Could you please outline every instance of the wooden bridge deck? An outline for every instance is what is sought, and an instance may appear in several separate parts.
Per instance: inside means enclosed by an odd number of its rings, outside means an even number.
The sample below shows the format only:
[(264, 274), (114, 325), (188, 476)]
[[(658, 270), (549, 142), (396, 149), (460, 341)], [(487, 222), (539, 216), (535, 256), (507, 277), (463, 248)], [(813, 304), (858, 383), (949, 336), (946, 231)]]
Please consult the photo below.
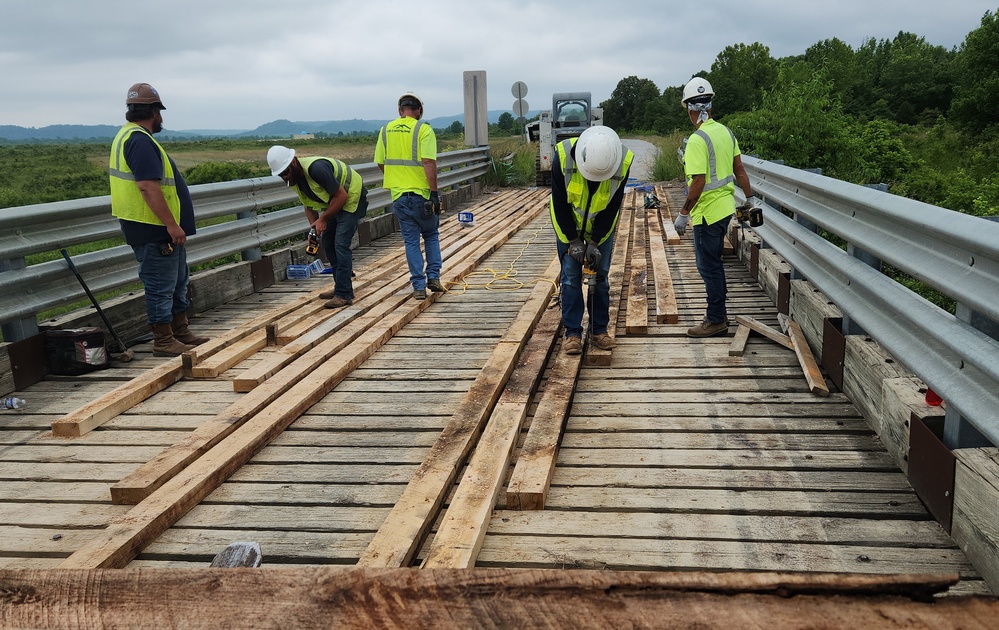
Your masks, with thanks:
[[(679, 314), (676, 324), (660, 324), (650, 302), (644, 333), (627, 333), (626, 306), (630, 259), (626, 268), (612, 365), (582, 365), (544, 510), (509, 510), (503, 490), (489, 514), (476, 567), (595, 568), (599, 569), (961, 574), (955, 593), (989, 593), (987, 587), (948, 535), (929, 515), (870, 427), (841, 392), (822, 397), (811, 393), (794, 352), (762, 337), (750, 337), (744, 356), (728, 356), (733, 336), (691, 341), (683, 332), (702, 317), (704, 296), (689, 237), (666, 249)], [(232, 541), (258, 541), (265, 567), (358, 564), (426, 459), (436, 452), (442, 431), (467, 402), (470, 389), (553, 261), (553, 239), (543, 191), (519, 191), (483, 196), (472, 209), (481, 224), (502, 207), (527, 206), (534, 216), (460, 285), (428, 306), (218, 487), (139, 550), (128, 567), (204, 567)], [(0, 414), (0, 568), (55, 568), (99, 537), (112, 522), (127, 522), (133, 506), (111, 504), (108, 489), (247, 394), (233, 392), (232, 382), (277, 350), (271, 345), (214, 378), (185, 378), (79, 438), (52, 437), (51, 423), (161, 362), (139, 346), (139, 360), (126, 366), (72, 378), (50, 378), (20, 393), (30, 404), (21, 412)], [(197, 316), (197, 331), (218, 336), (278, 305), (289, 303), (328, 282), (324, 278), (281, 282), (261, 292)], [(731, 311), (777, 327), (777, 311), (739, 260), (727, 260)], [(401, 238), (396, 233), (355, 251), (358, 282), (374, 276), (390, 255), (403, 259)], [(409, 565), (418, 566), (426, 559), (455, 492), (452, 486)], [(531, 401), (509, 468), (515, 463), (546, 383), (543, 378)], [(490, 228), (482, 225), (445, 233), (444, 247)], [(641, 213), (640, 198), (632, 194), (629, 208)], [(328, 378), (322, 367), (305, 379)]]

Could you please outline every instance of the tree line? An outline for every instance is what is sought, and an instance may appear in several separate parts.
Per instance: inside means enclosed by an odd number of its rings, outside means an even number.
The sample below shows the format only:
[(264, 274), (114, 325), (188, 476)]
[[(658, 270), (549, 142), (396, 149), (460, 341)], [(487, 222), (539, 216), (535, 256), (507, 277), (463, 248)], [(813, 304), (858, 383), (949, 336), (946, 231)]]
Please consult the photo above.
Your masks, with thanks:
[[(984, 14), (980, 26), (968, 34), (961, 45), (950, 50), (930, 44), (922, 37), (903, 31), (890, 40), (867, 39), (856, 49), (836, 38), (819, 41), (802, 54), (776, 59), (763, 43), (730, 45), (720, 52), (708, 70), (695, 73), (709, 81), (715, 92), (713, 115), (733, 130), (744, 153), (802, 168), (820, 168), (825, 175), (860, 184), (888, 183), (890, 192), (978, 216), (999, 215), (999, 180), (995, 175), (999, 162), (999, 17), (991, 11)], [(685, 110), (679, 105), (683, 85), (659, 89), (652, 80), (631, 76), (620, 81), (608, 100), (602, 103), (605, 124), (621, 132), (665, 135), (692, 130)]]

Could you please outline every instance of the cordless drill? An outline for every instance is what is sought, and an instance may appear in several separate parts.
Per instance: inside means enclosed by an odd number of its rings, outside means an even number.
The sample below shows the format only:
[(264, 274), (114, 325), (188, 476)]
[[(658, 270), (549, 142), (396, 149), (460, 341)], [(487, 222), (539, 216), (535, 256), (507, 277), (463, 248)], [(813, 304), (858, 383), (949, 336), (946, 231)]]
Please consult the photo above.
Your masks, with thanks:
[(751, 227), (758, 227), (764, 224), (762, 208), (758, 207), (745, 207), (745, 205), (736, 207), (736, 218), (740, 223), (744, 223), (748, 222)]
[(306, 249), (306, 253), (313, 256), (317, 256), (319, 249), (319, 242), (316, 230), (313, 226), (308, 233)]

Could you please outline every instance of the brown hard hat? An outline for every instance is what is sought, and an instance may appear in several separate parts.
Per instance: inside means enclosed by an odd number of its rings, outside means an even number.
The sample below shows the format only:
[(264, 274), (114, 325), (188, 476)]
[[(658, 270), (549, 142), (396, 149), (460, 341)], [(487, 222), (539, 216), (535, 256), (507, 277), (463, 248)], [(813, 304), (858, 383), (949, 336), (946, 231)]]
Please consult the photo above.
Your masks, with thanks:
[(129, 88), (126, 100), (126, 104), (156, 104), (162, 109), (166, 109), (161, 102), (158, 92), (149, 83), (136, 83)]

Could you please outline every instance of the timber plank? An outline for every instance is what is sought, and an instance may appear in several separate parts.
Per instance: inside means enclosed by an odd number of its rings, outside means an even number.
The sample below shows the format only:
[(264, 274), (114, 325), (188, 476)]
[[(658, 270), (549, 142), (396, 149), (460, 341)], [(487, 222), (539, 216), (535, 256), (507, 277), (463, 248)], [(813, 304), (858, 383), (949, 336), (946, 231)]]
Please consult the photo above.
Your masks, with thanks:
[[(499, 344), (459, 407), (415, 475), (359, 560), (358, 565), (364, 567), (402, 567), (411, 562), (423, 537), (428, 530), (439, 506), (458, 473), (458, 469), (474, 445), (483, 429), (483, 424), (498, 400), (502, 389), (513, 371), (522, 346), (548, 304), (553, 288), (550, 282), (541, 280), (522, 309), (515, 322)], [(528, 327), (522, 322), (533, 322)], [(553, 271), (554, 263), (548, 270)]]
[(788, 334), (811, 391), (818, 396), (829, 396), (829, 390), (799, 324), (792, 320), (788, 322)]
[(654, 279), (656, 320), (659, 324), (666, 323), (674, 324), (679, 322), (677, 302), (668, 260), (661, 222), (658, 210), (652, 208), (648, 213), (649, 247)]
[(648, 275), (646, 245), (648, 231), (646, 225), (647, 211), (638, 208), (635, 204), (636, 193), (632, 190), (631, 203), (635, 210), (635, 218), (632, 225), (631, 267), (626, 316), (626, 333), (631, 334), (646, 334), (649, 318), (647, 293)]
[(737, 315), (735, 319), (738, 324), (748, 327), (751, 331), (756, 332), (781, 345), (788, 349), (794, 350), (794, 346), (788, 337), (779, 331), (753, 318), (741, 315)]
[(806, 543), (828, 543), (860, 545), (954, 549), (954, 543), (935, 521), (860, 519), (833, 517), (812, 517), (785, 515), (728, 515), (627, 512), (549, 511), (497, 511), (488, 529), (491, 535), (522, 536), (562, 536), (570, 532), (585, 532), (591, 536), (611, 539), (615, 537), (704, 540), (781, 542), (793, 539)]
[[(348, 334), (344, 331), (308, 348), (302, 356), (293, 359), (290, 365), (273, 376), (259, 392), (255, 390), (200, 427), (181, 442), (165, 451), (111, 489), (112, 500), (118, 503), (134, 503), (140, 501), (184, 467), (236, 430), (239, 425), (296, 387), (302, 378), (314, 378), (331, 369), (335, 375), (333, 379), (328, 379), (329, 387), (324, 394), (389, 340), (392, 335), (432, 303), (433, 298), (413, 304), (405, 294), (384, 303), (386, 312), (377, 311), (347, 327), (358, 329)], [(446, 277), (459, 277), (473, 268), (498, 246), (510, 238), (515, 231), (511, 229), (497, 234)], [(351, 369), (341, 372), (339, 357), (351, 347), (356, 347), (357, 357), (347, 363)], [(317, 402), (323, 396), (317, 396), (312, 402)]]
[(514, 509), (543, 509), (557, 458), (559, 441), (572, 398), (577, 376), (581, 366), (580, 355), (573, 356), (560, 353), (555, 359), (537, 409), (532, 418), (531, 425), (518, 456), (507, 490), (506, 503)]
[[(508, 384), (497, 403), (435, 535), (421, 568), (470, 568), (474, 566), (476, 557), (486, 533), (486, 528), (508, 469), (518, 434), (527, 415), (532, 393), (543, 372), (560, 327), (561, 313), (555, 309), (548, 309), (538, 323)], [(558, 276), (559, 266), (555, 260), (545, 276)], [(519, 388), (510, 387), (518, 380), (525, 384)]]
[[(632, 223), (635, 215), (634, 204), (622, 204), (621, 212), (615, 232), (615, 243), (612, 255), (612, 262), (608, 275), (609, 291), (608, 326), (607, 333), (616, 339), (618, 335), (618, 321), (624, 288)], [(610, 366), (612, 361), (613, 350), (602, 350), (590, 345), (586, 350), (584, 360), (587, 365)]]
[(505, 566), (548, 568), (573, 568), (619, 570), (659, 570), (821, 571), (841, 573), (892, 574), (907, 571), (923, 573), (959, 573), (963, 576), (972, 576), (976, 573), (957, 549), (904, 549), (879, 546), (802, 544), (781, 542), (746, 545), (741, 542), (715, 541), (676, 541), (669, 539), (578, 538), (559, 536), (487, 536), (480, 555), (480, 567)]

